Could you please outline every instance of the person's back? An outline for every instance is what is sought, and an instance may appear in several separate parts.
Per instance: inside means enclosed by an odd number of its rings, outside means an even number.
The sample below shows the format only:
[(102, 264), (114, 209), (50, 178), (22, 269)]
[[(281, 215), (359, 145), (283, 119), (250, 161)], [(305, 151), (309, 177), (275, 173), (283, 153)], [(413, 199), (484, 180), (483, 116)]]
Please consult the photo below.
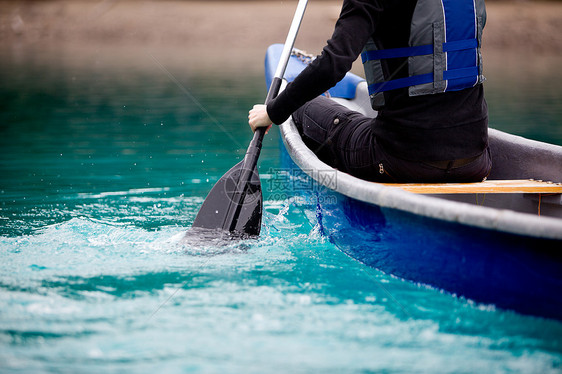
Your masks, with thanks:
[[(448, 31), (452, 34), (452, 27), (464, 26), (467, 30), (456, 37), (455, 44), (460, 38), (470, 51), (467, 57), (473, 61), (465, 62), (466, 68), (474, 67), (475, 72), (469, 77), (467, 85), (458, 85), (453, 91), (446, 88), (436, 89), (437, 93), (416, 96), (411, 94), (411, 86), (381, 92), (383, 105), (374, 105), (379, 111), (378, 119), (373, 123), (373, 132), (382, 146), (389, 152), (396, 156), (407, 160), (444, 161), (449, 160), (470, 159), (483, 153), (487, 145), (487, 106), (484, 98), (481, 73), (481, 58), (479, 48), (481, 41), (481, 31), (485, 23), (485, 10), (483, 1), (480, 5), (483, 9), (474, 9), (475, 14), (456, 14), (455, 22), (447, 31), (448, 22), (438, 26), (428, 24), (428, 14), (435, 10), (420, 9), (423, 7), (438, 7), (437, 12), (443, 12), (443, 19), (455, 16), (455, 9), (446, 8), (472, 6), (474, 0), (459, 0), (439, 1), (392, 0), (387, 2), (384, 14), (380, 19), (374, 35), (378, 49), (387, 51), (411, 46), (416, 38), (414, 23), (425, 22), (423, 29), (430, 29), (434, 39), (440, 39), (438, 27), (443, 27), (443, 45), (453, 45), (446, 39)], [(385, 76), (394, 81), (407, 78), (416, 57), (382, 59), (381, 65)], [(451, 60), (460, 57), (451, 55), (455, 53), (465, 53), (461, 50), (442, 54), (443, 63), (452, 65)], [(437, 65), (439, 56), (428, 59), (428, 54), (420, 56)], [(435, 47), (431, 41), (425, 40), (417, 45)], [(442, 65), (441, 70), (452, 71), (454, 67)], [(437, 85), (432, 81), (429, 86), (433, 88)], [(445, 81), (442, 85), (447, 85), (450, 81)], [(417, 15), (426, 11), (423, 16)], [(432, 73), (436, 74), (433, 66)], [(475, 44), (470, 43), (471, 38)], [(425, 19), (419, 19), (425, 15)]]

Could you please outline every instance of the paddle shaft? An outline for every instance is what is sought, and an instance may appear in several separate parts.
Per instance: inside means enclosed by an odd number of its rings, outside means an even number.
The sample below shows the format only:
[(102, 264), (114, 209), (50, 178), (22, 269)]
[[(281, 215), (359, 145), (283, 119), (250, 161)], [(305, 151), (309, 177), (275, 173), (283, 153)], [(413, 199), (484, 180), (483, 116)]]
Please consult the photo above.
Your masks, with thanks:
[[(265, 126), (256, 130), (245, 155), (241, 174), (237, 185), (236, 192), (232, 197), (232, 201), (225, 219), (225, 224), (230, 223), (228, 230), (232, 231), (235, 229), (242, 206), (248, 185), (254, 170), (256, 168), (258, 159), (261, 152), (262, 143), (266, 130)], [(277, 96), (281, 87), (283, 77), (304, 15), (308, 0), (299, 0), (284, 46), (283, 51), (278, 64), (276, 72), (264, 103), (267, 104)]]

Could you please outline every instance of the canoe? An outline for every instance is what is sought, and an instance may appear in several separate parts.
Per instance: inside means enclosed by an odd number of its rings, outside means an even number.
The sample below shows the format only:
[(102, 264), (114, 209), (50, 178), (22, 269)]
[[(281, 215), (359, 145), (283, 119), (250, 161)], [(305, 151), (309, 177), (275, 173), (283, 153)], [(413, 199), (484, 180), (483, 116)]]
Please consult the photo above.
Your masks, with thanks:
[[(293, 188), (292, 192), (310, 212), (310, 217), (326, 237), (345, 253), (366, 265), (407, 280), (440, 289), (466, 299), (529, 315), (562, 320), (562, 147), (535, 141), (492, 129), (488, 130), (493, 159), (493, 169), (487, 181), (480, 183), (454, 184), (382, 184), (365, 181), (334, 169), (319, 160), (303, 142), (293, 122), (289, 119), (279, 127), (284, 146), (281, 153), (283, 169), (292, 173), (302, 188)], [(377, 115), (370, 107), (366, 81), (349, 72), (342, 81), (327, 93), (334, 101), (369, 115)], [(308, 57), (296, 49), (285, 72), (285, 82), (291, 81), (306, 66)], [(266, 83), (270, 83), (280, 52), (281, 45), (272, 45), (267, 50), (265, 62)]]

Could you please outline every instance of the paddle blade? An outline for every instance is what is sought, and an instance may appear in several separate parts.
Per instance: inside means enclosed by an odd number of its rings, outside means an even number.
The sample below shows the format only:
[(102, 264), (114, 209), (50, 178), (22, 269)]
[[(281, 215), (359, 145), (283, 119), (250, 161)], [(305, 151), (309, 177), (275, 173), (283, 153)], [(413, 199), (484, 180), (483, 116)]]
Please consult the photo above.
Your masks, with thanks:
[[(213, 230), (220, 229), (230, 232), (236, 235), (249, 236), (258, 236), (261, 228), (262, 206), (262, 191), (258, 172), (256, 167), (252, 172), (245, 189), (241, 191), (236, 191), (243, 171), (243, 160), (229, 170), (214, 186), (209, 193), (202, 206), (192, 226), (194, 228), (201, 228)], [(235, 196), (241, 193), (243, 198)], [(240, 204), (235, 203), (236, 200), (241, 200)]]

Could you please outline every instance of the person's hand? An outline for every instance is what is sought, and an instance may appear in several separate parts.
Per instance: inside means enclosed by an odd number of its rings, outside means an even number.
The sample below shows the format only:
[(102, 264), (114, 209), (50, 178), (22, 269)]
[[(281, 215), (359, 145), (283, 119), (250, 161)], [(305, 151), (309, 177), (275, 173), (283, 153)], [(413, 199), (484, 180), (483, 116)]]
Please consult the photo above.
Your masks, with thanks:
[(254, 106), (249, 112), (249, 125), (254, 133), (258, 127), (269, 127), (273, 124), (269, 117), (266, 109), (266, 105), (260, 104)]

